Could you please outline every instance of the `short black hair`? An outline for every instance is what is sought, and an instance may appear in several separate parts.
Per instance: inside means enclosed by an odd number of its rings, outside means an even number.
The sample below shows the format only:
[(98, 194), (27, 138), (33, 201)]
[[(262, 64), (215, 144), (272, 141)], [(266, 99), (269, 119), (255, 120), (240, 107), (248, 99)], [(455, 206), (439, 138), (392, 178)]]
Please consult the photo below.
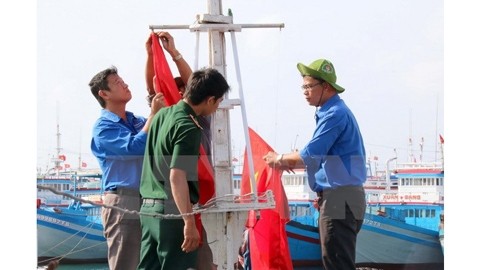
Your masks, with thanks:
[(213, 68), (203, 68), (197, 71), (196, 71), (191, 74), (189, 79), (185, 90), (184, 97), (188, 100), (194, 105), (198, 105), (206, 99), (213, 96), (216, 100), (222, 97), (230, 88), (226, 80), (222, 74), (217, 70)]
[(180, 90), (180, 88), (185, 87), (185, 85), (181, 77), (175, 77), (174, 80), (178, 89)]
[(89, 85), (91, 92), (93, 95), (97, 100), (103, 109), (104, 107), (105, 109), (106, 104), (103, 98), (99, 96), (99, 90), (105, 90), (109, 91), (108, 82), (107, 78), (108, 76), (113, 74), (114, 75), (118, 74), (118, 69), (114, 66), (111, 67), (106, 69), (98, 73), (90, 80)]

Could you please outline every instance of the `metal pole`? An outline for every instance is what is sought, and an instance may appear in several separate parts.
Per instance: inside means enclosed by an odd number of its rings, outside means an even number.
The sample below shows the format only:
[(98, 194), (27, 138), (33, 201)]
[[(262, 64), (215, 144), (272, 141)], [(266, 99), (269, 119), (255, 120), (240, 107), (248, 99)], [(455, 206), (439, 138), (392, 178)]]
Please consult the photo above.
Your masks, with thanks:
[[(212, 28), (221, 26), (223, 28), (228, 27), (226, 28), (231, 27), (231, 30), (235, 30), (233, 29), (240, 30), (246, 28), (283, 28), (285, 27), (284, 23), (270, 24), (220, 24), (222, 25), (214, 24), (202, 23), (202, 28), (206, 28), (210, 27)], [(191, 30), (196, 29), (194, 28), (200, 24), (195, 24), (193, 25), (149, 25), (149, 29), (154, 30), (166, 30), (185, 29), (189, 29)]]
[(249, 134), (249, 129), (247, 121), (246, 111), (243, 92), (242, 82), (241, 78), (239, 60), (236, 42), (235, 32), (231, 31), (232, 44), (232, 48), (234, 56), (234, 60), (236, 69), (237, 82), (239, 86), (239, 93), (241, 105), (241, 109), (245, 138), (247, 153), (247, 160), (249, 168), (250, 180), (251, 190), (254, 202), (258, 202), (256, 183), (254, 173), (254, 168), (252, 152)]

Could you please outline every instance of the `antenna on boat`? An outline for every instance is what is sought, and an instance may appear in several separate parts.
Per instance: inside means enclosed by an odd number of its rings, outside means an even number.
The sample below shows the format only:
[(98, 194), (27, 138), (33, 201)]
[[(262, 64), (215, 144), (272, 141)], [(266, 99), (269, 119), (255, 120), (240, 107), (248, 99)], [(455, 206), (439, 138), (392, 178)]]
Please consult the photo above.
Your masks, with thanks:
[(444, 137), (443, 139), (442, 135), (439, 135), (440, 140), (440, 144), (441, 158), (441, 167), (443, 171), (444, 169), (444, 152), (443, 148), (444, 142)]
[(297, 133), (293, 144), (292, 147), (291, 151), (294, 152), (296, 152), (297, 151), (296, 146), (297, 140), (299, 135)]
[(57, 100), (57, 104), (56, 108), (57, 112), (56, 131), (57, 131), (56, 136), (57, 140), (56, 141), (57, 145), (56, 146), (56, 155), (53, 159), (55, 166), (54, 170), (55, 170), (57, 176), (59, 176), (60, 169), (59, 169), (61, 164), (63, 161), (63, 160), (60, 154), (62, 149), (61, 146), (61, 135), (59, 125), (59, 104)]
[(396, 148), (393, 149), (395, 156), (396, 163), (398, 161), (397, 157), (398, 159), (398, 154)]
[(409, 161), (410, 163), (414, 162), (413, 147), (413, 141), (411, 135), (409, 138), (408, 148), (409, 156)]
[(373, 176), (372, 172), (371, 163), (371, 157), (370, 159), (371, 154), (370, 154), (367, 160), (367, 179), (370, 175), (371, 178)]
[[(438, 131), (438, 94), (437, 92), (437, 98), (436, 109), (436, 113), (435, 130), (435, 137), (437, 137)], [(437, 144), (435, 144), (435, 162), (437, 162)], [(442, 169), (443, 167), (443, 156), (442, 158)], [(443, 149), (441, 150), (442, 152), (442, 157), (443, 155)]]
[(390, 165), (389, 165), (392, 161), (397, 159), (397, 157), (395, 157), (388, 159), (386, 162), (386, 175), (385, 173), (386, 179), (386, 189), (389, 190), (390, 190), (391, 182), (390, 175), (391, 177), (390, 170)]
[(82, 149), (81, 146), (81, 140), (82, 136), (81, 136), (82, 131), (80, 130), (79, 144), (79, 148), (78, 163), (78, 170), (79, 172), (82, 168), (81, 164), (82, 166), (81, 150)]
[(423, 155), (423, 149), (424, 139), (422, 136), (421, 141), (419, 145), (420, 147), (420, 151), (419, 162), (422, 163)]

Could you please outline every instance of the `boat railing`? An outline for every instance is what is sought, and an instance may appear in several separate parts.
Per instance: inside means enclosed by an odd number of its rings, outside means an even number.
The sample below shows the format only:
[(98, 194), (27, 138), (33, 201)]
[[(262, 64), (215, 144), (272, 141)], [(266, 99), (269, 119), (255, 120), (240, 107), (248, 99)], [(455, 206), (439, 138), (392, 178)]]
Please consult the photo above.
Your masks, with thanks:
[(435, 170), (443, 170), (442, 165), (438, 163), (399, 163), (395, 165), (395, 169), (393, 170), (412, 169), (416, 169)]

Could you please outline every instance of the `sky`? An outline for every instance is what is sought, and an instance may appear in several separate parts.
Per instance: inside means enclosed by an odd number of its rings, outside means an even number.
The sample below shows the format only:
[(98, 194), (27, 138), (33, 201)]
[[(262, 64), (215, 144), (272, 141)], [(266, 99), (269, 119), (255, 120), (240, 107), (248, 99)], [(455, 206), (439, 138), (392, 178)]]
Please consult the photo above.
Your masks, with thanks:
[[(275, 1), (223, 1), (223, 14), (230, 8), (233, 12), (233, 21), (238, 24), (285, 23), (282, 29), (244, 29), (236, 34), (240, 68), (248, 125), (254, 129), (278, 152), (287, 152), (294, 148), (301, 148), (313, 133), (315, 108), (308, 106), (300, 90), (302, 80), (296, 68), (298, 62), (307, 64), (322, 57), (331, 60), (337, 72), (337, 83), (347, 89), (340, 96), (354, 112), (361, 129), (368, 155), (383, 162), (397, 154), (399, 161), (406, 162), (409, 157), (409, 138), (413, 143), (411, 149), (414, 156), (427, 162), (440, 160), (439, 135), (445, 137), (446, 163), (453, 170), (447, 177), (459, 182), (473, 177), (456, 168), (458, 162), (471, 162), (468, 156), (475, 152), (475, 132), (467, 130), (475, 124), (474, 103), (478, 88), (476, 68), (467, 66), (477, 63), (479, 42), (469, 36), (475, 32), (476, 7), (465, 6), (461, 1), (415, 0), (317, 1), (313, 0)], [(27, 172), (25, 179), (33, 177), (37, 169), (48, 167), (50, 157), (56, 153), (57, 123), (60, 129), (62, 152), (74, 167), (80, 157), (91, 168), (98, 166), (89, 149), (91, 129), (100, 112), (100, 107), (89, 91), (88, 82), (97, 72), (113, 65), (119, 69), (119, 73), (128, 84), (133, 96), (126, 109), (141, 115), (148, 115), (144, 77), (145, 53), (144, 44), (150, 32), (149, 25), (188, 25), (194, 23), (196, 15), (207, 13), (207, 1), (191, 0), (180, 1), (74, 0), (69, 1), (43, 0), (1, 4), (1, 29), (9, 38), (1, 38), (2, 79), (6, 80), (2, 113), (7, 120), (1, 140), (7, 150), (8, 170), (17, 178), (19, 172)], [(187, 30), (170, 30), (178, 49), (192, 66), (195, 58), (195, 35)], [(239, 107), (231, 110), (232, 151), (235, 156), (241, 155), (244, 145), (242, 120)], [(230, 98), (238, 97), (239, 85), (232, 54), (232, 42), (229, 33), (226, 37), (227, 79), (232, 88)], [(207, 43), (203, 32), (200, 45), (199, 66), (206, 66)], [(467, 199), (471, 196), (447, 192), (447, 203)], [(457, 211), (447, 212), (447, 223), (455, 218)], [(447, 236), (446, 244), (454, 246), (456, 240)], [(424, 138), (423, 153), (418, 147)], [(461, 223), (465, 231), (469, 224)], [(33, 187), (30, 196), (35, 197)]]
[[(302, 80), (296, 67), (298, 62), (308, 64), (319, 58), (329, 59), (337, 71), (337, 83), (347, 89), (341, 96), (354, 113), (361, 128), (368, 157), (378, 157), (379, 166), (383, 166), (387, 159), (397, 156), (399, 162), (409, 162), (410, 152), (415, 159), (430, 162), (441, 161), (439, 135), (444, 135), (444, 47), (443, 6), (441, 1), (389, 1), (377, 0), (344, 2), (340, 1), (302, 1), (264, 1), (261, 5), (256, 1), (223, 1), (223, 14), (232, 9), (234, 23), (242, 24), (283, 23), (285, 28), (244, 29), (236, 34), (241, 78), (248, 124), (278, 152), (288, 152), (294, 148), (301, 149), (313, 135), (315, 107), (308, 106), (300, 89)], [(90, 93), (87, 82), (98, 72), (112, 65), (116, 66), (134, 96), (126, 108), (139, 115), (147, 115), (149, 111), (145, 101), (146, 92), (144, 69), (146, 56), (144, 44), (150, 32), (149, 25), (191, 25), (198, 14), (208, 13), (206, 1), (170, 1), (142, 1), (142, 5), (128, 0), (100, 1), (64, 1), (45, 0), (37, 2), (37, 166), (43, 170), (52, 165), (51, 159), (57, 152), (57, 122), (60, 130), (61, 152), (72, 167), (78, 167), (79, 159), (87, 163), (88, 168), (99, 167), (90, 150), (91, 129), (100, 112), (100, 106)], [(245, 145), (244, 132), (240, 106), (231, 111), (232, 154), (241, 160)], [(195, 57), (195, 34), (187, 30), (170, 30), (180, 51), (193, 68)], [(226, 76), (231, 87), (230, 98), (239, 98), (239, 86), (231, 36), (226, 34)], [(207, 33), (201, 33), (198, 68), (208, 65), (208, 51)], [(174, 64), (170, 62), (174, 76), (178, 74)], [(419, 147), (423, 137), (423, 153)]]

